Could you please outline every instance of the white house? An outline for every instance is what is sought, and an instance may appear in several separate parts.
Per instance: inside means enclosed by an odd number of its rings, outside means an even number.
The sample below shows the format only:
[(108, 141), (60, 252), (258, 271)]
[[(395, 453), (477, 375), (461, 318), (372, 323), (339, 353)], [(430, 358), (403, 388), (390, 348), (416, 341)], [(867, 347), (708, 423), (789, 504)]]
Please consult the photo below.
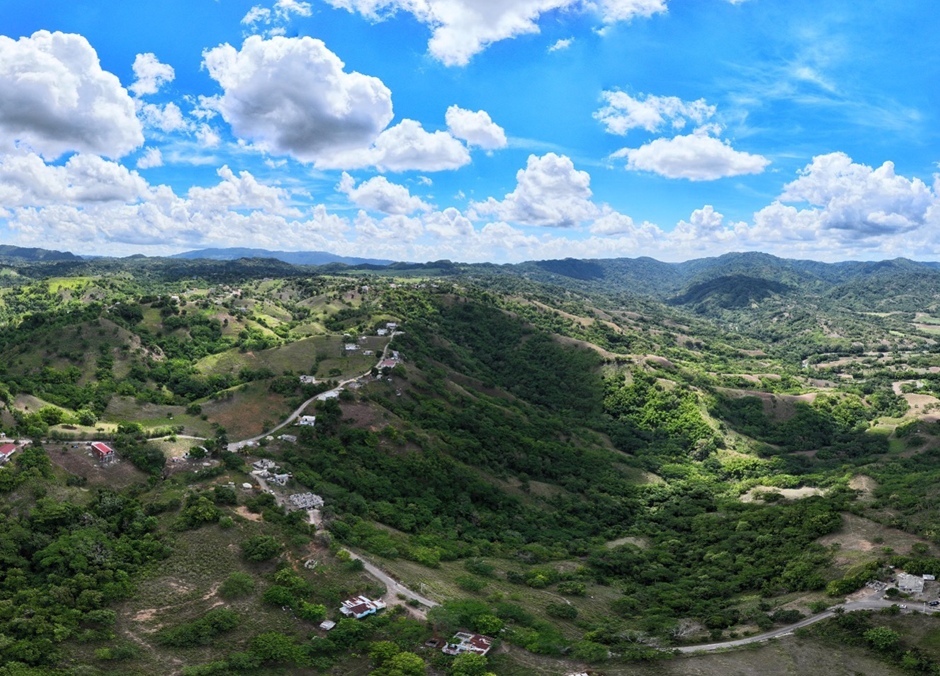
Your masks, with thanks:
[(298, 425), (304, 426), (308, 426), (313, 427), (316, 423), (316, 416), (301, 416), (298, 420)]
[(382, 600), (371, 600), (367, 597), (363, 596), (358, 596), (343, 601), (340, 610), (343, 615), (357, 619), (361, 619), (367, 615), (374, 614), (379, 610), (385, 609), (386, 605)]

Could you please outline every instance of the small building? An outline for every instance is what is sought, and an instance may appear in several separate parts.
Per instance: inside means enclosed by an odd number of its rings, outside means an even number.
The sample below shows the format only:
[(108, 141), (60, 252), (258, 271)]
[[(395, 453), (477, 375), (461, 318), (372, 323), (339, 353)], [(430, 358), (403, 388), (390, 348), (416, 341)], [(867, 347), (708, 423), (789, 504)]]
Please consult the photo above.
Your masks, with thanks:
[(275, 469), (277, 465), (275, 462), (269, 459), (260, 459), (252, 464), (254, 470), (265, 471)]
[(19, 449), (15, 444), (7, 443), (0, 446), (0, 465), (6, 464), (9, 460), (13, 453), (14, 453)]
[(317, 396), (317, 401), (325, 401), (331, 399), (338, 398), (341, 391), (341, 387), (337, 389), (328, 391), (321, 394)]
[(299, 375), (299, 380), (302, 385), (311, 385), (316, 384), (317, 380), (316, 380), (315, 376), (309, 375)]
[(365, 356), (374, 356), (374, 351), (372, 350), (363, 350), (362, 354)]
[(277, 437), (279, 440), (291, 443), (297, 443), (298, 438), (294, 435), (286, 434), (282, 434)]
[(388, 329), (383, 329), (381, 328), (376, 331), (377, 336), (383, 337), (388, 335)]
[(345, 616), (360, 619), (385, 608), (386, 604), (380, 600), (371, 600), (367, 597), (363, 596), (358, 596), (343, 601), (339, 611)]
[(325, 620), (319, 624), (319, 628), (325, 631), (329, 631), (333, 629), (336, 625), (336, 623), (330, 620)]
[(442, 648), (442, 652), (449, 655), (458, 655), (467, 652), (472, 652), (484, 656), (489, 652), (492, 647), (493, 639), (482, 635), (465, 632), (459, 632), (454, 635), (453, 639)]
[(378, 368), (382, 369), (385, 368), (393, 368), (398, 365), (398, 361), (394, 359), (384, 359), (378, 364)]
[(291, 473), (285, 473), (281, 474), (273, 474), (270, 480), (277, 485), (281, 486), (285, 486), (291, 477)]
[(928, 581), (936, 581), (936, 576), (929, 574), (923, 574), (922, 578), (925, 582)]
[(297, 425), (314, 427), (316, 423), (316, 416), (301, 416), (298, 420)]
[(347, 352), (351, 351), (355, 351), (359, 348), (358, 344), (354, 343), (347, 343), (343, 346)]
[(905, 573), (899, 573), (897, 576), (897, 585), (900, 591), (910, 593), (919, 594), (924, 591), (924, 577), (912, 575)]
[(114, 449), (109, 446), (109, 445), (102, 442), (93, 442), (90, 446), (97, 460), (102, 463), (108, 463), (113, 461), (116, 457)]
[(394, 322), (387, 322), (386, 327), (389, 332), (393, 332), (398, 328), (398, 324)]

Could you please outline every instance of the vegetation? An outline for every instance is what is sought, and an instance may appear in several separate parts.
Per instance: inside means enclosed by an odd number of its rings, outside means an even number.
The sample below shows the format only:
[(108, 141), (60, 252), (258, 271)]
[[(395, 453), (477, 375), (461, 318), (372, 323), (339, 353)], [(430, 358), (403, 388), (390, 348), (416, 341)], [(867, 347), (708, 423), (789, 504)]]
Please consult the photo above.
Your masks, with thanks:
[[(904, 261), (833, 267), (748, 254), (674, 266), (647, 261), (554, 261), (503, 267), (439, 264), (372, 270), (317, 270), (254, 262), (41, 259), (15, 263), (0, 292), (0, 425), (9, 438), (30, 439), (0, 470), (0, 655), (7, 671), (167, 673), (172, 654), (185, 655), (185, 674), (324, 672), (335, 667), (363, 674), (499, 674), (520, 651), (586, 664), (665, 660), (672, 645), (742, 636), (789, 624), (889, 574), (889, 565), (915, 575), (939, 573), (936, 491), (940, 430), (929, 414), (940, 409), (940, 354), (933, 341), (939, 273)], [(891, 616), (848, 613), (806, 632), (815, 641), (831, 636), (913, 673), (932, 673), (934, 656)], [(384, 591), (342, 547), (366, 554), (440, 602), (421, 623), (397, 604), (363, 621), (341, 618), (337, 606), (350, 595)], [(460, 630), (482, 632), (511, 647), (508, 656), (449, 658), (422, 645)], [(354, 377), (341, 396), (309, 405), (317, 425), (272, 431), (292, 409)], [(290, 479), (258, 491), (250, 462), (269, 459)], [(101, 467), (81, 442), (106, 439), (117, 451), (119, 462)], [(317, 513), (288, 509), (287, 496), (310, 491), (325, 499)], [(866, 524), (865, 546), (852, 542), (845, 524)], [(390, 321), (404, 328), (392, 338), (376, 335)], [(375, 366), (386, 347), (397, 365)], [(340, 620), (329, 634), (317, 628), (324, 619)]]

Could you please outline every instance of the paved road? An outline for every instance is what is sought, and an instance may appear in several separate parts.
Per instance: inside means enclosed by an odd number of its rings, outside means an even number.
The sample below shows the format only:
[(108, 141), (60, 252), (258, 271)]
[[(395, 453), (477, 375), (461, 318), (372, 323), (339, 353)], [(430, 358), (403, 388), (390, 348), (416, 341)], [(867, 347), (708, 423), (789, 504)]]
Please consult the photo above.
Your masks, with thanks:
[(434, 607), (440, 604), (427, 598), (409, 589), (395, 580), (385, 572), (365, 559), (360, 555), (347, 549), (346, 550), (352, 558), (363, 562), (365, 570), (386, 585), (389, 594), (399, 594), (415, 600), (427, 607)]
[[(245, 446), (257, 442), (266, 437), (271, 435), (294, 422), (310, 404), (325, 394), (337, 392), (347, 385), (371, 374), (371, 368), (370, 371), (358, 376), (339, 382), (335, 388), (318, 394), (310, 398), (304, 402), (292, 413), (286, 419), (270, 430), (251, 438), (229, 443), (227, 449), (231, 452), (236, 452)], [(390, 346), (395, 336), (403, 332), (394, 332), (390, 337), (383, 350), (382, 354), (377, 363), (381, 363), (386, 357)]]
[[(723, 642), (690, 646), (683, 646), (674, 649), (683, 654), (711, 652), (753, 644), (789, 635), (798, 629), (814, 624), (834, 616), (836, 608), (842, 608), (847, 612), (882, 609), (898, 604), (894, 601), (889, 601), (881, 599), (870, 599), (839, 604), (824, 612), (811, 616), (793, 624), (755, 636)], [(921, 604), (913, 604), (909, 609), (910, 611), (934, 613), (940, 612), (940, 609), (928, 607), (926, 612)]]

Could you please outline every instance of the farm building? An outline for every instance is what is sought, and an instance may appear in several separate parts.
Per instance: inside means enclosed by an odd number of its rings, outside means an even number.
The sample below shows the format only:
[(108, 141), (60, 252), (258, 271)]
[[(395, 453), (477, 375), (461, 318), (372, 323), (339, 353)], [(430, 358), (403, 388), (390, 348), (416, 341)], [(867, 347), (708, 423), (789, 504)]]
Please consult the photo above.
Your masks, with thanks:
[(113, 461), (115, 458), (115, 450), (108, 445), (102, 442), (94, 442), (90, 444), (94, 457), (101, 463), (107, 463)]
[(9, 460), (13, 453), (14, 453), (19, 449), (15, 444), (7, 443), (0, 446), (0, 465), (6, 464)]

